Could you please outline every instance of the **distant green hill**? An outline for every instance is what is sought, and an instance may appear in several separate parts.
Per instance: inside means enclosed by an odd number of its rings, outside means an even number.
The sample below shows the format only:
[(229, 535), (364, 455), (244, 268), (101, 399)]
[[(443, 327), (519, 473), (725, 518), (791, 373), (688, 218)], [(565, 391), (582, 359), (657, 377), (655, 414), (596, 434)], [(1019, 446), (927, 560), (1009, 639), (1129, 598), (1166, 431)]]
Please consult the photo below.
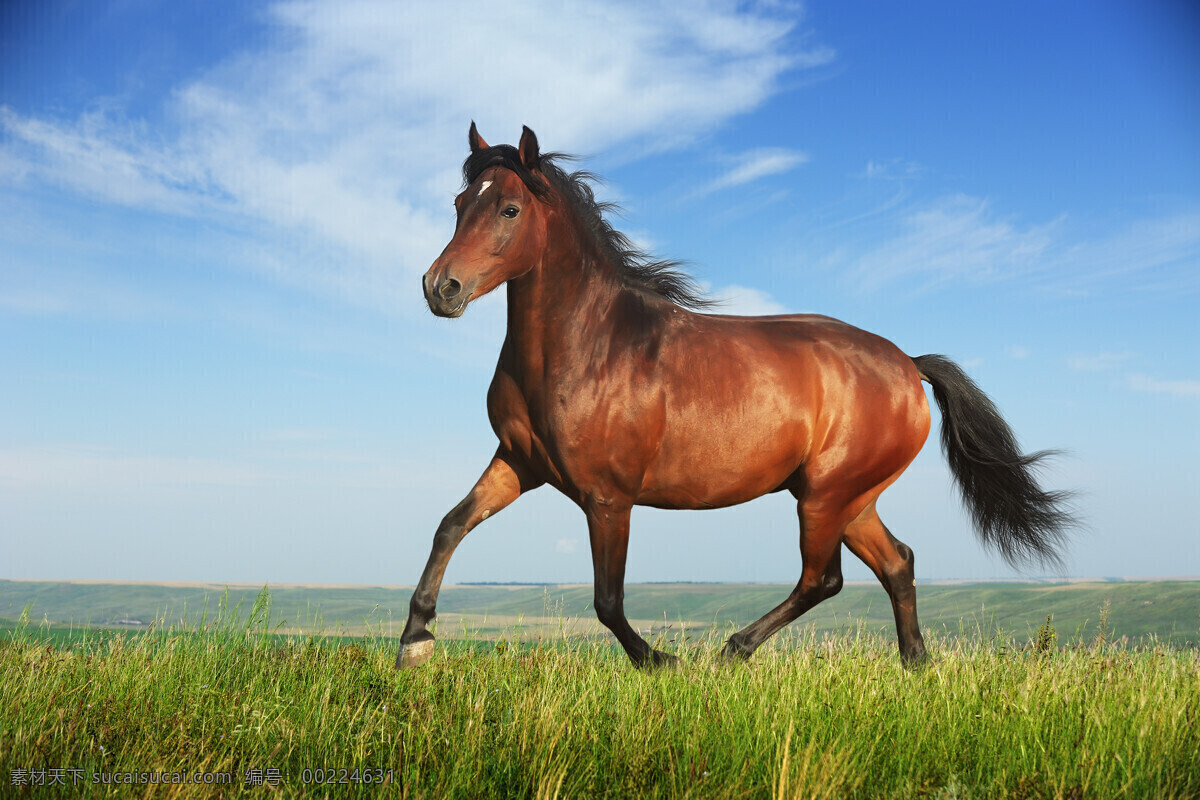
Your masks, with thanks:
[[(1062, 640), (1094, 637), (1106, 601), (1110, 636), (1135, 641), (1151, 636), (1182, 646), (1200, 646), (1200, 581), (1145, 581), (1046, 585), (1004, 583), (918, 586), (918, 609), (922, 626), (948, 634), (992, 637), (999, 630), (1021, 643), (1034, 635), (1049, 613)], [(125, 583), (36, 582), (0, 580), (0, 618), (17, 619), (28, 606), (30, 621), (81, 626), (108, 626), (137, 630), (156, 620), (196, 624), (206, 612), (211, 621), (223, 600), (247, 614), (262, 586), (180, 585)], [(634, 584), (626, 587), (626, 612), (639, 628), (724, 629), (747, 624), (785, 599), (792, 586), (769, 584)], [(269, 587), (272, 623), (290, 630), (355, 634), (370, 631), (397, 636), (405, 618), (411, 587), (337, 587), (279, 585)], [(444, 635), (455, 636), (456, 624), (465, 624), (475, 635), (492, 636), (503, 634), (521, 619), (527, 625), (538, 619), (593, 622), (591, 586), (535, 586), (460, 585), (444, 587), (439, 603)], [(872, 630), (891, 629), (892, 617), (888, 597), (878, 585), (847, 585), (840, 594), (807, 614), (794, 626), (815, 627), (819, 633), (865, 625)]]

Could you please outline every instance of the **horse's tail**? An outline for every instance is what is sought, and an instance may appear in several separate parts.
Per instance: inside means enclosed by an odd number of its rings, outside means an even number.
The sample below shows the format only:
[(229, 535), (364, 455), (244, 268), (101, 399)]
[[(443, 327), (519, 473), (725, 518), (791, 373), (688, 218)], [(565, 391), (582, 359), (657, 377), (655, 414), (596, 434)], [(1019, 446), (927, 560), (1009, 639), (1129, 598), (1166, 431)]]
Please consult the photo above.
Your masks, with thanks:
[(1008, 563), (1016, 565), (1033, 561), (1061, 568), (1060, 548), (1065, 544), (1067, 531), (1078, 524), (1067, 507), (1071, 493), (1043, 491), (1036, 482), (1036, 472), (1042, 460), (1055, 452), (1045, 451), (1022, 456), (1014, 434), (991, 400), (955, 363), (940, 355), (924, 355), (913, 359), (922, 379), (930, 384), (942, 415), (941, 446), (981, 541), (996, 548)]

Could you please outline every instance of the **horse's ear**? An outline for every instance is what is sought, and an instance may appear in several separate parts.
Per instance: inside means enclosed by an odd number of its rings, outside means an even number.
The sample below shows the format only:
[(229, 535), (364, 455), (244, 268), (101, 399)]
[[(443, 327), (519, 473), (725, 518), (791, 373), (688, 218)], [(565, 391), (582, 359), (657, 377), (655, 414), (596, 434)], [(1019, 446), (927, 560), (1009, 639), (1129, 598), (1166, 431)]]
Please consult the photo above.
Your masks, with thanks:
[(540, 155), (538, 142), (535, 133), (528, 127), (523, 125), (523, 131), (518, 148), (522, 164), (531, 172), (538, 169), (540, 161)]
[(487, 149), (489, 146), (478, 133), (475, 122), (472, 120), (469, 131), (468, 139), (471, 152), (474, 153), (483, 149)]

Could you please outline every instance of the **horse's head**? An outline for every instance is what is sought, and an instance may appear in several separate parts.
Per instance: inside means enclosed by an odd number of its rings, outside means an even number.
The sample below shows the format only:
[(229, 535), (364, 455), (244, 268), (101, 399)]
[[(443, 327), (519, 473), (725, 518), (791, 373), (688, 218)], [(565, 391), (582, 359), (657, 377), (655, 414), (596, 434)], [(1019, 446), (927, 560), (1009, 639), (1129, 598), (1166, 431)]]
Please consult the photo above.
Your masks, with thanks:
[(504, 282), (522, 276), (532, 268), (545, 245), (547, 205), (539, 201), (548, 194), (549, 184), (539, 170), (540, 155), (536, 135), (526, 126), (517, 148), (507, 145), (491, 147), (480, 137), (473, 122), (469, 132), (470, 155), (464, 167), (466, 189), (455, 198), (457, 221), (453, 238), (423, 277), (422, 284), (425, 297), (432, 312), (441, 317), (460, 317), (469, 302), (488, 293)]

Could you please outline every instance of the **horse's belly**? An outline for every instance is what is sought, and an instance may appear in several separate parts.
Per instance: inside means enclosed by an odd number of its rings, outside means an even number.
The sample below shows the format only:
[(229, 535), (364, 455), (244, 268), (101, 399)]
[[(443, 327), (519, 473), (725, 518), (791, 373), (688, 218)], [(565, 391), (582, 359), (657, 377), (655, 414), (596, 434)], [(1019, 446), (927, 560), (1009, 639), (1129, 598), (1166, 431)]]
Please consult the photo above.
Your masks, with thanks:
[(764, 425), (750, 426), (745, 424), (736, 426), (710, 425), (695, 431), (689, 436), (667, 436), (654, 461), (646, 473), (637, 503), (656, 507), (689, 509), (722, 507), (740, 504), (781, 488), (804, 464), (810, 439), (806, 425), (799, 421), (780, 422), (777, 418)]

